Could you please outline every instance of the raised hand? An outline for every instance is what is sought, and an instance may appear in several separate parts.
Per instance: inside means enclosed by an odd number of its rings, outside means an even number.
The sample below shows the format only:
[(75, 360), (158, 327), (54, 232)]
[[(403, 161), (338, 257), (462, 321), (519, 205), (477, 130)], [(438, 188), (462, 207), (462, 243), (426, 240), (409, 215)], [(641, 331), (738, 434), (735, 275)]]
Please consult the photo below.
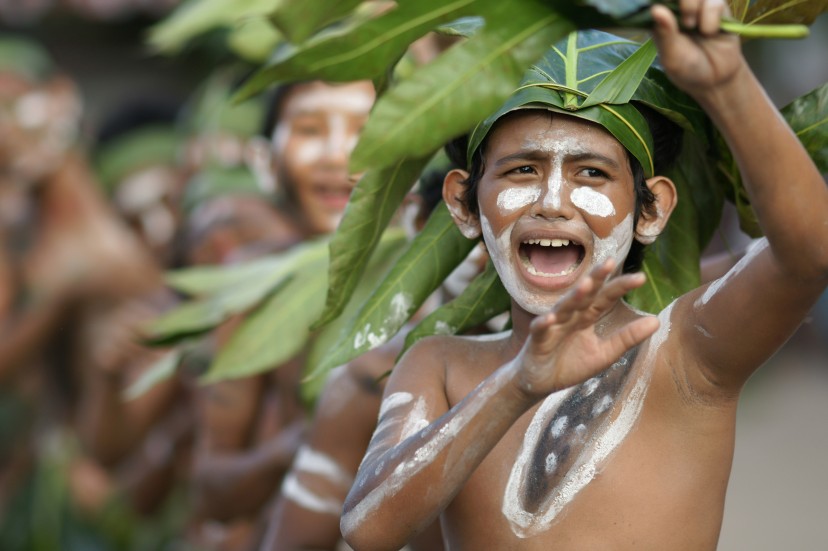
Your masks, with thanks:
[(738, 36), (719, 31), (722, 17), (730, 14), (725, 0), (680, 0), (680, 23), (670, 10), (661, 5), (654, 5), (651, 12), (654, 22), (653, 37), (659, 49), (660, 62), (674, 83), (688, 93), (694, 95), (730, 81), (744, 64), (740, 49), (740, 40)]
[(610, 366), (626, 351), (640, 343), (654, 333), (660, 324), (655, 317), (647, 316), (625, 322), (605, 335), (599, 335), (595, 327), (626, 293), (644, 284), (644, 274), (630, 274), (607, 279), (615, 268), (615, 261), (609, 260), (596, 268), (559, 301), (550, 313), (536, 318), (531, 323), (529, 337), (513, 363), (515, 385), (524, 393), (539, 399), (553, 392), (584, 382)]

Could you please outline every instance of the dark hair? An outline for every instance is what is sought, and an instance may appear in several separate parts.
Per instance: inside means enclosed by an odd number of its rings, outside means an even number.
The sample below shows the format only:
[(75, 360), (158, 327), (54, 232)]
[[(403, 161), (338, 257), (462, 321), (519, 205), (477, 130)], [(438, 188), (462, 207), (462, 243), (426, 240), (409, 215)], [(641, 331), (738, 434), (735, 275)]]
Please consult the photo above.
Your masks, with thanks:
[[(633, 104), (646, 120), (654, 141), (654, 169), (656, 174), (661, 174), (670, 168), (677, 158), (682, 146), (683, 131), (679, 126), (653, 109), (636, 102)], [(445, 145), (446, 154), (456, 166), (467, 167), (468, 177), (464, 183), (466, 187), (462, 199), (470, 213), (478, 216), (477, 189), (484, 172), (485, 162), (484, 154), (491, 130), (473, 153), (469, 164), (466, 159), (469, 135), (461, 135)], [(635, 194), (635, 207), (633, 224), (635, 228), (642, 213), (649, 216), (655, 215), (655, 196), (647, 186), (643, 168), (637, 158), (627, 151), (627, 155), (633, 177)], [(625, 260), (623, 268), (623, 273), (632, 273), (641, 269), (646, 245), (634, 239), (631, 248)]]
[(267, 107), (261, 133), (265, 137), (269, 139), (280, 120), (281, 112), (287, 97), (293, 89), (311, 81), (296, 81), (282, 84), (270, 91), (267, 98)]

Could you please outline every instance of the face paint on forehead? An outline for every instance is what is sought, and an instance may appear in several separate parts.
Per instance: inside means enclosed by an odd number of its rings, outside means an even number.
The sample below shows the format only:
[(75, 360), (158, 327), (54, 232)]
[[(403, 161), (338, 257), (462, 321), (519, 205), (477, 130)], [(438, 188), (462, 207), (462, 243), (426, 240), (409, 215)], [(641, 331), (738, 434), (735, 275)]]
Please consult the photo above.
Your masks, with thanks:
[(290, 99), (289, 114), (315, 113), (321, 111), (338, 111), (358, 115), (367, 115), (371, 108), (374, 100), (373, 95), (366, 90), (353, 87), (326, 87), (300, 91)]

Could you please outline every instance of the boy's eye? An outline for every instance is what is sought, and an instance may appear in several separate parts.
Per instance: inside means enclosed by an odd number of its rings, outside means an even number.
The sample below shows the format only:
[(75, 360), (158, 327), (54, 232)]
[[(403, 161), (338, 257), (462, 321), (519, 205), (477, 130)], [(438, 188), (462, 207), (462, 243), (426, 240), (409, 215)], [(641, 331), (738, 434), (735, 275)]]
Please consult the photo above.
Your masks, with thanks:
[(531, 166), (525, 165), (513, 169), (509, 171), (510, 173), (517, 174), (534, 174), (535, 172), (534, 168)]
[(592, 178), (608, 178), (607, 174), (603, 171), (599, 169), (595, 168), (585, 168), (581, 170), (580, 174), (587, 177)]

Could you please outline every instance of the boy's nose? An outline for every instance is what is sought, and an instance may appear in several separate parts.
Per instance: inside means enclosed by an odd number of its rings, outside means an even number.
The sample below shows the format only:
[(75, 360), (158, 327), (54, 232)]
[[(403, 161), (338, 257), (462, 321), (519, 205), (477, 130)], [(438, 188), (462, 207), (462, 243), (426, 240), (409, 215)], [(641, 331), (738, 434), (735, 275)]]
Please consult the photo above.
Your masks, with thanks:
[(564, 218), (568, 219), (572, 217), (572, 207), (569, 195), (569, 187), (560, 173), (561, 172), (553, 172), (543, 186), (541, 196), (532, 206), (531, 211), (531, 216), (551, 219), (560, 218)]

